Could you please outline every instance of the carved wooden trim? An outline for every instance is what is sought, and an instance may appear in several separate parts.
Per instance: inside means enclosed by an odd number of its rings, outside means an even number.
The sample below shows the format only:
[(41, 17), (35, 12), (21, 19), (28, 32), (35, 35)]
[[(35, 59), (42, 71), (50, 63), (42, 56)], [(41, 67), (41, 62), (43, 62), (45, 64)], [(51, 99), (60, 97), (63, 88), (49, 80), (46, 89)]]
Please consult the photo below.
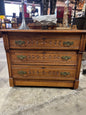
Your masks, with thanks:
[(10, 39), (10, 48), (14, 49), (12, 48), (19, 49), (31, 49), (35, 48), (36, 49), (41, 49), (39, 48), (44, 49), (69, 49), (67, 48), (72, 49), (79, 49), (80, 39), (76, 39), (72, 38), (69, 40), (68, 38), (64, 39), (64, 38), (59, 39), (61, 38), (56, 39), (58, 38), (53, 38), (53, 36), (51, 40), (51, 38), (42, 39), (44, 38), (35, 38), (37, 39), (31, 38), (22, 39), (21, 40), (20, 35), (18, 39)]
[(81, 33), (86, 33), (86, 30), (73, 30), (75, 29), (71, 30), (72, 29), (68, 30), (63, 29), (65, 30), (48, 30), (34, 29), (25, 30), (13, 29), (14, 30), (10, 29), (3, 29), (1, 30), (0, 31), (3, 32), (21, 32), (26, 33), (27, 32), (32, 34), (35, 33), (50, 33), (48, 34), (53, 33), (62, 33), (60, 34), (67, 33), (71, 34), (78, 33), (78, 34)]
[(82, 34), (81, 36), (80, 47), (80, 51), (84, 51), (85, 49), (85, 34)]
[(4, 46), (6, 50), (9, 50), (9, 42), (7, 33), (5, 33), (3, 34)]
[(9, 77), (13, 76), (12, 75), (11, 70), (11, 61), (9, 51), (6, 51), (7, 61), (8, 65)]
[(60, 66), (62, 67), (58, 66), (38, 66), (34, 65), (36, 66), (31, 66), (21, 65), (21, 68), (20, 65), (12, 65), (12, 74), (13, 76), (12, 77), (17, 79), (21, 78), (22, 79), (48, 79), (49, 81), (49, 79), (64, 80), (75, 80), (75, 77), (76, 67), (72, 66), (66, 66), (68, 67)]
[(10, 87), (14, 87), (14, 82), (13, 78), (9, 78)]
[(40, 63), (45, 64), (60, 65), (64, 65), (62, 64), (67, 65), (77, 65), (77, 53), (75, 52), (66, 52), (52, 51), (54, 52), (50, 51), (36, 51), (38, 52), (30, 51), (26, 51), (22, 50), (22, 52), (18, 50), (16, 51), (17, 50), (12, 51), (11, 49), (11, 52), (12, 64), (18, 64), (16, 63), (21, 64), (27, 64), (28, 62), (28, 64), (32, 63), (36, 64), (34, 63), (38, 64), (36, 63), (40, 64)]
[(78, 53), (77, 66), (76, 79), (77, 80), (79, 80), (79, 77), (81, 65), (82, 57), (82, 53), (80, 53), (82, 52)]
[(79, 85), (79, 80), (75, 80), (74, 83), (74, 89), (77, 89)]

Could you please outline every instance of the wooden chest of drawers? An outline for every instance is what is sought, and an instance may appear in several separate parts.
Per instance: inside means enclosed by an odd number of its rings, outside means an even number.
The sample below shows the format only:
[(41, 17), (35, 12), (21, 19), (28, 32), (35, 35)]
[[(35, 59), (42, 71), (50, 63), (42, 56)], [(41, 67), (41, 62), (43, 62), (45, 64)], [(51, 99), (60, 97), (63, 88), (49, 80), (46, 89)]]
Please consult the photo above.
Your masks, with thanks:
[(70, 87), (76, 89), (78, 88), (79, 80), (80, 67), (81, 65), (82, 54), (85, 48), (85, 32), (77, 30), (78, 31), (70, 30), (72, 31), (66, 30), (63, 31), (59, 30), (13, 30), (2, 30), (4, 42), (4, 44), (6, 51), (8, 64), (9, 74), (9, 78), (10, 86), (43, 86), (62, 87)]

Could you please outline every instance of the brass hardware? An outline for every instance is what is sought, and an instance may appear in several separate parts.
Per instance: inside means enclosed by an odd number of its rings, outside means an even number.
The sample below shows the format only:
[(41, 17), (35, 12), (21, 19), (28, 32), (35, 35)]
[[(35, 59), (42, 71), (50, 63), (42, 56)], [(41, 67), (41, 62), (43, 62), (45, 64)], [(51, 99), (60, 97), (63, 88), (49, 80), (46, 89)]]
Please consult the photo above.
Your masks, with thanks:
[(28, 73), (24, 71), (18, 71), (18, 74), (23, 75)]
[(61, 72), (60, 74), (64, 76), (70, 75), (70, 72)]
[(15, 41), (15, 44), (20, 45), (26, 44), (25, 43), (25, 41), (22, 41), (18, 40), (20, 41)]
[(63, 42), (63, 44), (65, 47), (69, 47), (74, 44), (74, 42), (66, 41), (68, 42)]
[(61, 58), (67, 61), (68, 60), (72, 58), (69, 56), (62, 56)]
[(26, 58), (26, 56), (20, 55), (19, 55), (16, 57), (22, 60)]

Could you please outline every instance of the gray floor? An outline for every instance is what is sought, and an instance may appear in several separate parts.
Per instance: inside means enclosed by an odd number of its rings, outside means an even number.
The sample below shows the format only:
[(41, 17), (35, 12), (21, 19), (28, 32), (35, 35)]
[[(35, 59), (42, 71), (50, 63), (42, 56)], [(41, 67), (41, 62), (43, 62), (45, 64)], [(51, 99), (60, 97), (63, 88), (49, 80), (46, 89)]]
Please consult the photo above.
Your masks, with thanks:
[(84, 75), (80, 74), (80, 84), (78, 89), (76, 90), (61, 88), (44, 88), (26, 87), (17, 87), (13, 88), (9, 87), (8, 78), (8, 71), (7, 67), (6, 56), (3, 46), (3, 41), (4, 40), (0, 39), (0, 115), (49, 115), (47, 114), (52, 115), (86, 115), (86, 76), (82, 76)]

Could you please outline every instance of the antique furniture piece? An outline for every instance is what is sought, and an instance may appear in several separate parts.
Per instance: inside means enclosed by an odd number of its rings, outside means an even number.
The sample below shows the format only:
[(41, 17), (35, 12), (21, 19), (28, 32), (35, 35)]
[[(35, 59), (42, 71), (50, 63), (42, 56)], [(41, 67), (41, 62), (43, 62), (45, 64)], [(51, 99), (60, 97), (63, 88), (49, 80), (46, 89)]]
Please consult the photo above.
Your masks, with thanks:
[(43, 86), (62, 87), (70, 87), (76, 89), (78, 88), (79, 81), (80, 65), (81, 67), (82, 54), (85, 48), (85, 37), (86, 31), (82, 30), (8, 30), (4, 29), (6, 30), (1, 30), (3, 34), (4, 44), (7, 56), (8, 66), (9, 74), (9, 78), (10, 86), (14, 87), (15, 86)]

